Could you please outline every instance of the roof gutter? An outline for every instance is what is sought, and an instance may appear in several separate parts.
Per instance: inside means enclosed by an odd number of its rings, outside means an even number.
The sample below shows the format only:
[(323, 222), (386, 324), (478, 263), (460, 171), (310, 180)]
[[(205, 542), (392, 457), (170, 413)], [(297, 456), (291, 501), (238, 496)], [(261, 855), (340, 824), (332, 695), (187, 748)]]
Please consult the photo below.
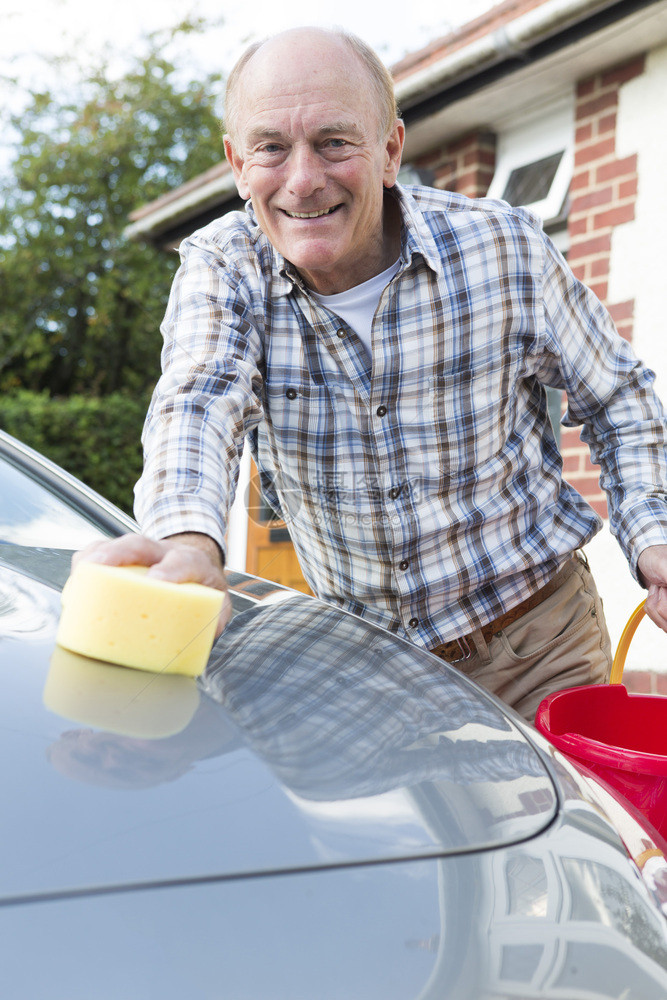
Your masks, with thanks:
[(547, 0), (549, 1), (503, 25), (494, 31), (454, 51), (421, 70), (407, 76), (396, 84), (396, 96), (400, 107), (407, 107), (417, 102), (422, 97), (445, 85), (462, 79), (509, 58), (519, 57), (537, 43), (552, 34), (585, 19), (589, 15), (614, 5), (618, 0)]

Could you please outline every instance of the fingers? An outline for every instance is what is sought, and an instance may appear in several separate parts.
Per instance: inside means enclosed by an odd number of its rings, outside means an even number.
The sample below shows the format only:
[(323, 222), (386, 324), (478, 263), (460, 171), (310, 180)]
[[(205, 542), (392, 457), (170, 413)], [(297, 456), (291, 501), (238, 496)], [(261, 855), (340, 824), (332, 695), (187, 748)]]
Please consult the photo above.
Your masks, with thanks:
[(667, 632), (667, 544), (660, 544), (648, 547), (641, 552), (638, 561), (638, 569), (641, 581), (648, 587), (648, 591), (645, 603), (645, 610), (648, 617), (663, 630)]
[(667, 632), (667, 587), (655, 584), (651, 584), (649, 588), (645, 604), (645, 610), (648, 617), (657, 625), (662, 629)]
[(197, 582), (220, 589), (226, 589), (226, 579), (220, 567), (206, 550), (185, 543), (168, 540), (156, 541), (136, 533), (131, 533), (114, 539), (95, 542), (73, 555), (72, 566), (84, 561), (103, 563), (109, 565), (136, 565), (150, 567), (149, 574), (157, 578), (174, 582)]
[(215, 639), (222, 633), (232, 616), (232, 607), (225, 574), (211, 554), (202, 549), (187, 544), (168, 542), (163, 543), (166, 551), (162, 559), (149, 569), (148, 575), (160, 579), (176, 583), (195, 582), (223, 591), (224, 598), (215, 633)]
[(130, 533), (114, 539), (95, 541), (73, 555), (72, 560), (72, 569), (80, 562), (88, 561), (102, 563), (109, 565), (136, 565), (151, 566), (162, 559), (164, 552), (163, 543), (154, 541), (137, 533)]

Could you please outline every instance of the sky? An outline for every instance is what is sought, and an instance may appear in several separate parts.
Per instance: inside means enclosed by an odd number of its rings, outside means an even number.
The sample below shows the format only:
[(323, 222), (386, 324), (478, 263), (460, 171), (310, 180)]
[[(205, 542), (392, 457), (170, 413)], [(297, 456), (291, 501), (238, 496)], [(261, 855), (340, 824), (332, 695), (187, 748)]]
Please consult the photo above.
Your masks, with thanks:
[(221, 20), (223, 25), (207, 32), (205, 38), (188, 40), (188, 57), (205, 72), (227, 71), (248, 42), (281, 29), (303, 24), (338, 25), (355, 32), (376, 48), (385, 62), (389, 64), (497, 4), (498, 0), (384, 0), (380, 5), (361, 3), (357, 0), (292, 0), (288, 5), (272, 0), (253, 0), (249, 4), (235, 0), (192, 0), (189, 7), (187, 0), (115, 0), (110, 4), (101, 6), (88, 0), (0, 0), (0, 76), (16, 75), (25, 86), (35, 82), (40, 71), (36, 54), (80, 53), (89, 57), (109, 44), (121, 49), (133, 49), (143, 32), (171, 26), (188, 14)]

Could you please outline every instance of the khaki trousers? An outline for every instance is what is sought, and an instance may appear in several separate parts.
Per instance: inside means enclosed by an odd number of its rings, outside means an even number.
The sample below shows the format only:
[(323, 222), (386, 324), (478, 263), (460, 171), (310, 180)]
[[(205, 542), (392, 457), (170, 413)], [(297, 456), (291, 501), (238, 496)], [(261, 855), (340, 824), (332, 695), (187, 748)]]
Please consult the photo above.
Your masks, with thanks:
[(487, 644), (479, 631), (471, 633), (477, 650), (469, 660), (456, 664), (457, 668), (516, 710), (525, 719), (533, 725), (537, 707), (546, 695), (566, 687), (607, 682), (611, 671), (612, 650), (601, 601), (593, 577), (583, 556), (579, 556), (573, 571), (556, 591), (538, 606), (499, 633)]

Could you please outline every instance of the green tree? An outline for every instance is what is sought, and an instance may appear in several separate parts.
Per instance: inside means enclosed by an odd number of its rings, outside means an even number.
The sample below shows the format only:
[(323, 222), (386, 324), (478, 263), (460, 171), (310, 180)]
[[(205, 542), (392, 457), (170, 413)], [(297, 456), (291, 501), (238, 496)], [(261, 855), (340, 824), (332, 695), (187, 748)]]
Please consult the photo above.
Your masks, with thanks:
[(111, 71), (117, 60), (108, 57), (103, 67), (83, 74), (64, 99), (54, 88), (31, 94), (26, 106), (10, 120), (18, 136), (9, 174), (0, 184), (0, 391), (22, 388), (58, 395), (105, 395), (114, 391), (142, 392), (159, 374), (159, 326), (178, 259), (146, 244), (129, 243), (122, 235), (130, 212), (218, 162), (223, 155), (219, 124), (214, 109), (222, 80), (211, 73), (201, 80), (184, 79), (184, 72), (165, 56), (164, 39), (152, 36), (147, 55), (130, 57), (122, 76)]

